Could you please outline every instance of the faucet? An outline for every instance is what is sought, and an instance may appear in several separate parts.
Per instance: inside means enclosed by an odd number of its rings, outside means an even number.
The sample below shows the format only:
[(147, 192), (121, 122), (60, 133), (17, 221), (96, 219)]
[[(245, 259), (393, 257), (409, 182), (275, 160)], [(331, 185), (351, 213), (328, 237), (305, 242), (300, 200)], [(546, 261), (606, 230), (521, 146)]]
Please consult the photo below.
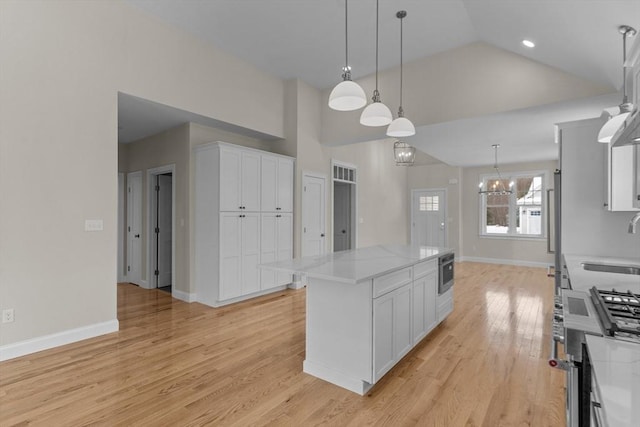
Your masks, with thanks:
[(637, 212), (631, 220), (629, 224), (628, 233), (633, 234), (637, 233), (636, 232), (636, 225), (640, 220), (640, 212)]

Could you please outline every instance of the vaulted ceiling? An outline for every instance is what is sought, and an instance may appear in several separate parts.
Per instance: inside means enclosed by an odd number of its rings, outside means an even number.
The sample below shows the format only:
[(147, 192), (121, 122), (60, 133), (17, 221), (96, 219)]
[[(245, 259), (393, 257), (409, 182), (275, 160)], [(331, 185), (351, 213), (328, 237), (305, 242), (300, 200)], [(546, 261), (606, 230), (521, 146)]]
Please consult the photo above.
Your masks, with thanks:
[[(602, 108), (617, 104), (622, 78), (622, 46), (618, 26), (624, 23), (640, 29), (640, 0), (380, 0), (380, 70), (398, 67), (399, 26), (395, 11), (406, 10), (408, 14), (404, 24), (404, 61), (408, 63), (477, 42), (484, 43), (550, 66), (602, 87), (609, 87), (611, 96), (589, 96), (546, 107), (536, 106), (474, 117), (448, 118), (446, 122), (425, 124), (419, 131), (434, 137), (439, 142), (417, 147), (444, 162), (463, 166), (472, 164), (471, 159), (457, 159), (455, 152), (445, 149), (455, 141), (458, 148), (478, 129), (488, 133), (499, 132), (506, 141), (518, 136), (534, 134), (546, 126), (550, 133), (555, 122), (580, 118), (580, 114), (597, 115)], [(267, 72), (283, 79), (298, 78), (319, 89), (328, 89), (340, 80), (340, 69), (344, 63), (344, 0), (217, 0), (213, 1), (127, 0), (128, 2), (159, 19), (204, 39)], [(349, 60), (355, 79), (371, 76), (375, 69), (375, 0), (350, 0), (349, 5)], [(535, 41), (533, 50), (522, 45), (523, 38)], [(486, 159), (474, 163), (490, 163), (493, 154), (488, 148)], [(505, 117), (513, 120), (510, 126), (503, 126)], [(504, 161), (522, 161), (516, 155)], [(532, 128), (532, 118), (536, 118), (536, 130)], [(136, 120), (133, 115), (123, 120)]]

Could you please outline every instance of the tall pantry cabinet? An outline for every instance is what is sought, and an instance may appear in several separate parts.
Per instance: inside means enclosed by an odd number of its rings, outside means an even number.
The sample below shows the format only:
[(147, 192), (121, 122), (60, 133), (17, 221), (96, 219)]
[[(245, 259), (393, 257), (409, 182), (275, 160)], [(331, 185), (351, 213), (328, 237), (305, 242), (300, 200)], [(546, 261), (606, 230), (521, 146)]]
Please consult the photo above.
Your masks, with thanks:
[(289, 259), (293, 258), (293, 192), (294, 158), (220, 142), (215, 142), (194, 147), (195, 179), (195, 225), (194, 229), (195, 265), (195, 277), (197, 301), (216, 307), (281, 289), (292, 281), (291, 275), (257, 269), (259, 264)]

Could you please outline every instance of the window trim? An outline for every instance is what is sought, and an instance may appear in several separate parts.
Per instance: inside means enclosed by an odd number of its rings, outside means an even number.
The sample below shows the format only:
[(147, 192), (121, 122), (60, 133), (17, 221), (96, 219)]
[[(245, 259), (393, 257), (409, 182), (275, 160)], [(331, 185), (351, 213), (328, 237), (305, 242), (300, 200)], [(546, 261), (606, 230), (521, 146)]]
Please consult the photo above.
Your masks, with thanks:
[[(486, 194), (479, 194), (479, 237), (493, 239), (501, 239), (540, 240), (544, 240), (547, 236), (547, 228), (546, 219), (548, 208), (544, 195), (548, 186), (547, 181), (548, 171), (544, 170), (535, 170), (531, 171), (517, 171), (501, 173), (501, 178), (508, 181), (515, 180), (522, 177), (528, 177), (541, 176), (542, 183), (541, 188), (541, 234), (519, 234), (514, 231), (510, 231), (504, 234), (498, 233), (486, 233), (486, 219), (487, 199)], [(510, 197), (509, 202), (509, 224), (515, 224), (517, 204), (515, 197)], [(479, 181), (485, 183), (487, 180), (498, 179), (497, 173), (486, 173), (479, 176)]]

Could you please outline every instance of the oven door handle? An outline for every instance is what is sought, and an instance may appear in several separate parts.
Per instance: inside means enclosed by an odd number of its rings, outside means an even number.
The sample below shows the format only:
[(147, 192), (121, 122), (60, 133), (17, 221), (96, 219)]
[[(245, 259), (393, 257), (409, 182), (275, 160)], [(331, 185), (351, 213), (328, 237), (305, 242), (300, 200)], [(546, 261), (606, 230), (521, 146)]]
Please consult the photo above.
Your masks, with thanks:
[(564, 344), (563, 328), (562, 324), (556, 323), (552, 317), (552, 321), (551, 344), (550, 342), (551, 353), (548, 362), (551, 367), (567, 371), (573, 367), (572, 362), (558, 358), (558, 343), (563, 342)]

